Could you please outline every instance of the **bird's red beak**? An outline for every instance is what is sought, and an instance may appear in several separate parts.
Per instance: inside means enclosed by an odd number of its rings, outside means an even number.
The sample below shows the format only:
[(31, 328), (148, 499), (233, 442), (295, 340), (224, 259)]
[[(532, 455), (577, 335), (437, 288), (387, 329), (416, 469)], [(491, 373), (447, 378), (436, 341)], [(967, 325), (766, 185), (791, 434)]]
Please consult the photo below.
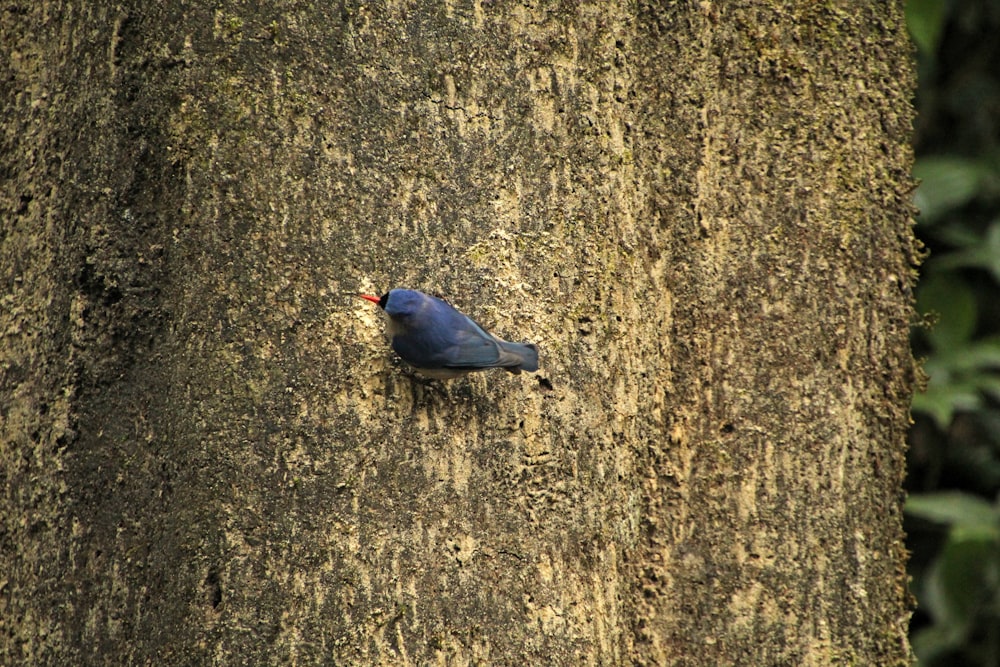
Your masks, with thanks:
[(363, 294), (359, 294), (358, 297), (365, 299), (379, 305), (380, 297), (376, 296), (369, 295)]

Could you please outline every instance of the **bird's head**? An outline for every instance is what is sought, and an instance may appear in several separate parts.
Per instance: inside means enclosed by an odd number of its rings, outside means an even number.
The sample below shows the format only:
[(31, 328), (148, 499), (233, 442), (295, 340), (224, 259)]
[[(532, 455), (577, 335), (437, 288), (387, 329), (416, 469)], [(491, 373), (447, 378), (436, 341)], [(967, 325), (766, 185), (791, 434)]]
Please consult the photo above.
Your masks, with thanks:
[(361, 294), (360, 297), (377, 304), (392, 318), (398, 320), (405, 320), (413, 316), (424, 307), (428, 297), (415, 290), (396, 288), (379, 297)]

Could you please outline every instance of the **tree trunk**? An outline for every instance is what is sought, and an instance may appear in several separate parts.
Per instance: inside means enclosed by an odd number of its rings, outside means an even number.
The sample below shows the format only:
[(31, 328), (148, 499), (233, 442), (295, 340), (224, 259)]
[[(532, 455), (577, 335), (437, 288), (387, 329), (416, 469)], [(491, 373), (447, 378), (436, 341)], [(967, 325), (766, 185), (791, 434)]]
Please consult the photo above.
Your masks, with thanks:
[[(193, 2), (102, 4), (6, 1), (2, 14), (3, 116), (0, 349), (0, 453), (5, 482), (0, 522), (3, 664), (691, 664), (906, 664), (908, 609), (900, 505), (912, 367), (907, 338), (914, 259), (909, 191), (912, 67), (900, 4), (710, 2), (592, 5), (290, 3), (282, 8)], [(538, 375), (487, 372), (434, 388), (417, 381), (392, 357), (376, 307), (351, 295), (396, 286), (437, 292), (505, 338), (537, 342), (543, 363)]]

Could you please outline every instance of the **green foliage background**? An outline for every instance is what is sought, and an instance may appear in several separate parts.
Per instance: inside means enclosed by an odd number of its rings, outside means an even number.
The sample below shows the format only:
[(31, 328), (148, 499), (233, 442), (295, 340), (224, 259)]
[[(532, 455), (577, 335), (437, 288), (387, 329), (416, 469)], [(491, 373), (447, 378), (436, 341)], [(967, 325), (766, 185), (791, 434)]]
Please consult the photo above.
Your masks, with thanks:
[(914, 329), (913, 345), (928, 377), (926, 391), (913, 398), (914, 423), (910, 437), (907, 518), (913, 587), (919, 605), (911, 626), (911, 640), (921, 666), (1000, 666), (1000, 363), (1000, 0), (909, 0), (906, 17), (919, 54), (918, 116), (914, 141), (916, 156), (915, 174), (921, 182), (914, 199), (921, 211), (917, 231), (929, 251), (917, 290), (917, 307), (924, 321)]

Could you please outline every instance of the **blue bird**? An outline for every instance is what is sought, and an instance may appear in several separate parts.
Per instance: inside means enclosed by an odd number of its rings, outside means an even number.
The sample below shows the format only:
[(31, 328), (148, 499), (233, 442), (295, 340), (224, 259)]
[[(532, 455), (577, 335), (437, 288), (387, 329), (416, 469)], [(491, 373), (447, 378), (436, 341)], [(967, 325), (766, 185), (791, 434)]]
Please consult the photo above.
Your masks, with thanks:
[(538, 353), (535, 345), (528, 343), (512, 343), (497, 338), (443, 300), (415, 290), (396, 288), (379, 297), (361, 293), (360, 297), (379, 305), (389, 318), (387, 328), (393, 350), (405, 361), (426, 376), (437, 379), (448, 379), (491, 368), (501, 368), (515, 374), (525, 371), (533, 372), (538, 370)]

